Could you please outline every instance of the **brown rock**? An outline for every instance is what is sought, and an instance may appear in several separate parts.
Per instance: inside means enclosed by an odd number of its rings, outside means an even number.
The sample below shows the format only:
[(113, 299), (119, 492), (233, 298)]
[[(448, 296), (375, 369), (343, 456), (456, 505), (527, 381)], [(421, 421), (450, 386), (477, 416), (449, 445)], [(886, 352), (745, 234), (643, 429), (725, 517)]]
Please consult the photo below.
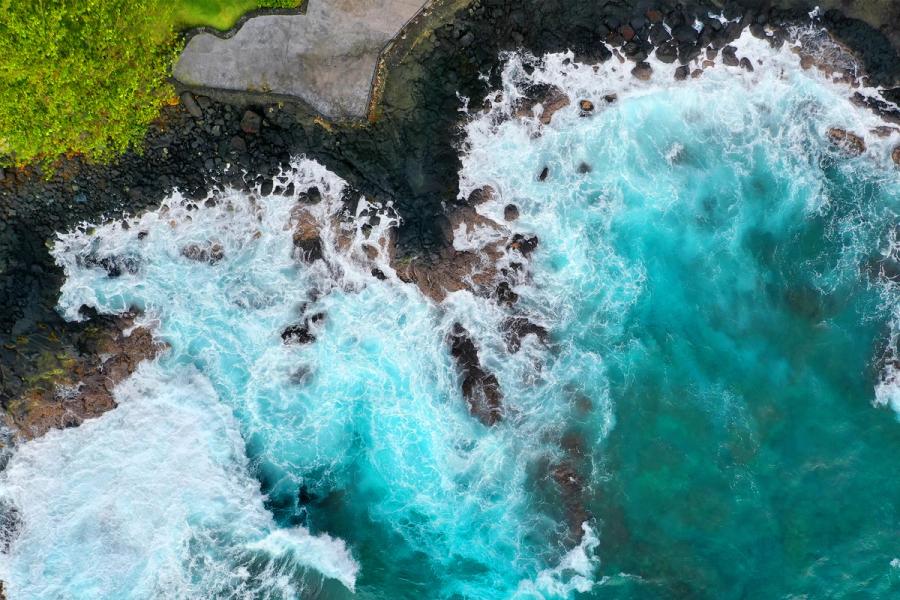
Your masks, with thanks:
[(312, 213), (301, 205), (296, 205), (291, 212), (290, 223), (294, 230), (293, 239), (294, 246), (297, 250), (299, 257), (306, 262), (311, 262), (324, 258), (321, 239), (319, 233), (319, 225)]
[(663, 22), (663, 14), (659, 10), (653, 9), (648, 9), (645, 14), (647, 18), (650, 22), (655, 24)]
[(250, 135), (258, 133), (261, 127), (262, 121), (262, 117), (257, 113), (251, 110), (247, 110), (243, 116), (240, 125), (241, 130), (246, 134), (250, 134)]
[(491, 200), (495, 197), (495, 191), (490, 185), (486, 185), (472, 191), (468, 197), (468, 204), (473, 207), (484, 203)]
[(646, 81), (650, 79), (652, 75), (652, 68), (650, 64), (642, 61), (638, 63), (631, 71), (631, 74), (636, 78), (643, 81)]
[(900, 144), (893, 149), (891, 156), (893, 161), (893, 162), (899, 166), (900, 166)]
[(48, 373), (37, 373), (35, 383), (19, 397), (12, 400), (7, 407), (5, 419), (20, 439), (31, 439), (39, 437), (51, 429), (75, 426), (116, 407), (113, 391), (115, 386), (135, 371), (141, 362), (154, 357), (165, 348), (165, 344), (155, 341), (147, 328), (134, 326), (135, 314), (131, 313), (116, 317), (98, 317), (96, 323), (86, 327), (80, 342), (79, 353), (57, 357), (61, 367)]
[(546, 125), (550, 123), (553, 115), (559, 110), (569, 105), (570, 103), (570, 98), (559, 90), (559, 93), (549, 98), (544, 102), (542, 102), (542, 112), (539, 118), (540, 122)]
[(591, 101), (586, 99), (582, 99), (579, 103), (579, 106), (583, 114), (584, 113), (591, 113), (594, 109), (594, 105)]
[(518, 207), (514, 204), (507, 204), (504, 209), (504, 219), (507, 221), (514, 221), (518, 219), (519, 215), (519, 211)]
[(828, 130), (827, 135), (832, 144), (839, 147), (849, 154), (854, 156), (858, 156), (866, 151), (866, 146), (864, 140), (859, 136), (840, 128), (833, 127)]

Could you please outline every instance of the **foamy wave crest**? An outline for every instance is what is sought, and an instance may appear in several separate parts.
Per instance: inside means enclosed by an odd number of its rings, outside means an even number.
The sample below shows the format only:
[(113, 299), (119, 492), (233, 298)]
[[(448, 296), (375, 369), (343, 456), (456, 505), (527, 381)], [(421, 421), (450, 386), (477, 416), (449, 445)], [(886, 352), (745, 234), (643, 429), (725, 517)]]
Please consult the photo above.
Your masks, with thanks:
[[(255, 589), (241, 578), (269, 581), (282, 596), (292, 596), (278, 583), (309, 590), (315, 573), (353, 589), (359, 567), (347, 547), (390, 548), (372, 558), (393, 582), (433, 576), (444, 594), (501, 599), (513, 592), (522, 578), (532, 577), (568, 550), (559, 542), (573, 534), (557, 506), (548, 516), (532, 490), (553, 465), (570, 459), (558, 441), (574, 410), (582, 420), (597, 419), (602, 433), (611, 425), (601, 362), (570, 351), (559, 361), (533, 336), (526, 336), (517, 352), (509, 352), (502, 326), (509, 313), (489, 299), (458, 291), (436, 308), (414, 286), (400, 282), (389, 265), (391, 229), (399, 220), (391, 207), (347, 200), (344, 182), (315, 163), (300, 160), (278, 178), (274, 193), (218, 191), (199, 203), (176, 194), (159, 209), (125, 221), (61, 235), (53, 253), (68, 275), (59, 303), (68, 318), (78, 318), (82, 303), (108, 313), (137, 307), (171, 348), (161, 366), (199, 370), (234, 417), (234, 426), (245, 443), (247, 473), (259, 480), (277, 526), (266, 525), (228, 545), (238, 557), (252, 557), (238, 569), (214, 568), (239, 589)], [(469, 414), (448, 350), (447, 335), (460, 321), (476, 340), (481, 361), (501, 382), (507, 419), (490, 430)], [(321, 261), (299, 257), (295, 243), (296, 233), (320, 241)], [(287, 327), (303, 325), (308, 343), (284, 343), (282, 334)], [(473, 575), (461, 578), (460, 565), (474, 565)], [(599, 433), (591, 432), (583, 445), (592, 445)], [(123, 265), (111, 274), (108, 264)], [(375, 267), (386, 277), (373, 277)]]
[[(158, 363), (145, 364), (114, 391), (120, 407), (79, 427), (50, 433), (19, 448), (0, 478), (2, 498), (17, 508), (23, 523), (0, 567), (0, 579), (6, 582), (11, 598), (215, 597), (222, 594), (238, 597), (283, 593), (290, 598), (321, 585), (320, 575), (277, 565), (284, 548), (268, 543), (276, 526), (264, 505), (257, 482), (250, 477), (237, 424), (206, 378), (192, 368), (164, 368)], [(286, 534), (298, 563), (353, 588), (357, 567), (341, 541), (296, 529)]]
[(311, 567), (329, 578), (336, 579), (351, 591), (355, 591), (355, 582), (359, 566), (353, 558), (342, 540), (324, 534), (313, 537), (305, 528), (294, 528), (289, 530), (281, 529), (273, 531), (263, 539), (249, 544), (247, 548), (266, 551), (271, 556), (289, 555), (296, 559), (300, 564)]
[(567, 553), (556, 567), (541, 571), (534, 580), (522, 582), (514, 597), (521, 600), (530, 599), (570, 598), (574, 593), (586, 594), (596, 586), (593, 577), (599, 563), (596, 553), (599, 544), (599, 540), (594, 531), (587, 523), (583, 523), (582, 527), (584, 535), (580, 544)]

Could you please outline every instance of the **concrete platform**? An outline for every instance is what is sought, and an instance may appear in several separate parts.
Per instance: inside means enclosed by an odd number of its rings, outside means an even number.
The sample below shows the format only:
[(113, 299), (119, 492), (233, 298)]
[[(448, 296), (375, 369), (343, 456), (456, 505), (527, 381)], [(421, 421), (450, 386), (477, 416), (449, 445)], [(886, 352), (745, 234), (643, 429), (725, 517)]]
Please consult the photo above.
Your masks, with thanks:
[(382, 49), (428, 1), (424, 0), (309, 0), (307, 14), (285, 15), (260, 15), (249, 18), (238, 30), (222, 36), (207, 32), (199, 32), (190, 39), (174, 70), (175, 79), (186, 85), (232, 90), (262, 92), (294, 96), (306, 102), (322, 115), (333, 118), (365, 118), (372, 79)]

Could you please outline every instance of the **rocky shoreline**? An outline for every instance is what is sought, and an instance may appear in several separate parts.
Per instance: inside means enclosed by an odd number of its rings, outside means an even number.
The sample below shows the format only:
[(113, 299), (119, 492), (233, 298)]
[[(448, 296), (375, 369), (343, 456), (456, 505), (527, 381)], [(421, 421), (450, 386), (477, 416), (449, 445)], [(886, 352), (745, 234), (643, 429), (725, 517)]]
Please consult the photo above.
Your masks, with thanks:
[[(809, 22), (810, 3), (754, 1), (682, 3), (667, 0), (578, 3), (570, 0), (442, 2), (430, 4), (428, 18), (416, 19), (385, 55), (373, 97), (380, 99), (367, 124), (325, 122), (304, 105), (253, 93), (182, 90), (181, 104), (167, 108), (147, 135), (141, 152), (130, 152), (111, 165), (91, 165), (77, 158), (64, 159), (54, 173), (43, 173), (39, 168), (2, 172), (0, 192), (0, 403), (15, 425), (29, 420), (16, 411), (24, 397), (35, 397), (35, 381), (64, 385), (72, 376), (95, 364), (97, 352), (81, 343), (87, 325), (64, 322), (54, 309), (63, 276), (47, 250), (55, 232), (152, 208), (176, 188), (189, 197), (203, 198), (211, 187), (229, 185), (244, 190), (267, 185), (292, 156), (303, 154), (322, 163), (376, 202), (392, 201), (402, 220), (392, 248), (400, 277), (418, 284), (437, 301), (473, 268), (470, 255), (452, 250), (452, 232), (464, 221), (474, 219), (476, 199), (459, 200), (461, 97), (477, 101), (499, 84), (499, 53), (522, 48), (536, 55), (572, 49), (578, 61), (614, 60), (603, 41), (615, 48), (622, 59), (632, 61), (638, 78), (649, 55), (686, 64), (713, 47), (728, 61), (727, 47), (746, 29), (774, 44), (783, 43), (784, 25)], [(900, 60), (895, 36), (833, 10), (825, 12), (819, 22), (861, 61), (867, 85), (881, 88), (885, 100), (900, 101)], [(124, 323), (95, 317), (88, 322), (110, 339), (120, 339)], [(509, 285), (490, 287), (497, 273), (487, 273), (483, 286), (501, 302), (511, 301)], [(891, 105), (860, 99), (887, 119), (900, 120)], [(520, 251), (538, 242), (525, 237), (501, 242)], [(39, 356), (54, 355), (62, 366), (45, 367)], [(709, 17), (710, 11), (723, 14), (730, 24)], [(438, 283), (425, 281), (435, 272), (441, 273)], [(496, 412), (490, 407), (485, 420), (492, 421)], [(534, 102), (547, 101), (536, 91)]]

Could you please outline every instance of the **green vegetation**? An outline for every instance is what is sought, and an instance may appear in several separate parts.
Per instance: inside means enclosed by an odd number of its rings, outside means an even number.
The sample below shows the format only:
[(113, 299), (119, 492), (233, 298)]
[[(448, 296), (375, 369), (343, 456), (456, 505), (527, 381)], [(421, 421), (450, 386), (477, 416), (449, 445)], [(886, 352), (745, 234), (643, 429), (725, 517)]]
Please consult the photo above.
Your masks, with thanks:
[(176, 30), (201, 24), (227, 29), (246, 11), (263, 6), (276, 7), (297, 6), (297, 0), (0, 0), (0, 163), (20, 165), (51, 161), (63, 154), (82, 154), (90, 160), (107, 161), (140, 141), (149, 123), (157, 117), (163, 104), (174, 100), (174, 91), (167, 81), (181, 45)]
[(266, 1), (254, 0), (183, 0), (176, 2), (172, 2), (174, 11), (173, 15), (176, 28), (188, 28), (206, 25), (222, 30), (230, 29), (242, 15), (252, 10), (263, 7), (272, 8), (290, 8), (297, 7), (301, 2), (297, 0), (270, 0)]

